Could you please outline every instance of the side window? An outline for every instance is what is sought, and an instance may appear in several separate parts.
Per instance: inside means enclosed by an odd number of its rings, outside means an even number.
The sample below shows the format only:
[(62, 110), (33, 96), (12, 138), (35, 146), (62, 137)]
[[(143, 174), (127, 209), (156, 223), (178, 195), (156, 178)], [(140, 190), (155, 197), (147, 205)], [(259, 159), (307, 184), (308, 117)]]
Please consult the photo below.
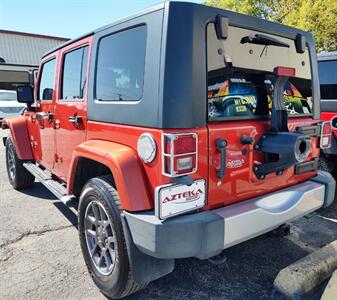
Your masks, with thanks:
[(83, 99), (86, 83), (87, 60), (88, 52), (88, 46), (86, 46), (81, 48), (74, 50), (65, 54), (64, 58), (63, 67), (62, 86), (61, 99), (66, 100)]
[(50, 60), (42, 65), (40, 81), (39, 86), (38, 96), (38, 100), (52, 100), (52, 96), (54, 91), (55, 71), (56, 63), (56, 58), (55, 58), (51, 60)]
[(328, 60), (326, 61), (322, 61), (318, 62), (318, 68), (320, 84), (321, 95), (321, 99), (327, 100), (330, 99), (337, 99), (337, 60)]
[(96, 80), (95, 89), (96, 93), (95, 98), (99, 100), (114, 101), (140, 100), (143, 92), (145, 61), (146, 41), (146, 25), (131, 29), (104, 37), (100, 41), (98, 47), (98, 57), (96, 73)]

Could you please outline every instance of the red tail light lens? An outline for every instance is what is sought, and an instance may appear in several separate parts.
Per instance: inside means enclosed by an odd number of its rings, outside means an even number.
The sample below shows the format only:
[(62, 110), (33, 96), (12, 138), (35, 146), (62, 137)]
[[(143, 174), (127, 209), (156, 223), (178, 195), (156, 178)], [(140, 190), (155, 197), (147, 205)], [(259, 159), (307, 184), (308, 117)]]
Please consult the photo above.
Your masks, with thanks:
[(321, 125), (321, 129), (320, 144), (320, 148), (323, 149), (330, 148), (331, 146), (331, 135), (332, 131), (331, 122), (327, 121), (328, 122), (322, 122)]
[(171, 142), (166, 143), (166, 153), (171, 153), (172, 150), (175, 154), (179, 154), (195, 152), (196, 150), (196, 140), (194, 136), (195, 135), (184, 135), (178, 136), (180, 135), (174, 135), (174, 139), (172, 144)]
[(192, 173), (196, 172), (197, 166), (197, 135), (193, 133), (189, 133), (185, 134), (163, 134), (163, 149), (163, 174), (170, 177), (174, 177), (178, 176)]

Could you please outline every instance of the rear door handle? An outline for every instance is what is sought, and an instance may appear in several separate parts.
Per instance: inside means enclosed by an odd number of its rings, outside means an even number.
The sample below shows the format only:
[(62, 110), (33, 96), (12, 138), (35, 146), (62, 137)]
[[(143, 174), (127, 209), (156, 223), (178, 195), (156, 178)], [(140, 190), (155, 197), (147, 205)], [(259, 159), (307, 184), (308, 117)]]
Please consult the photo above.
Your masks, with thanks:
[(70, 115), (68, 119), (69, 121), (70, 122), (77, 126), (78, 125), (83, 121), (82, 117), (75, 114), (75, 115), (71, 116)]
[(47, 119), (48, 121), (52, 121), (53, 117), (53, 114), (49, 112), (45, 113), (44, 112), (43, 119)]
[(221, 138), (217, 138), (216, 141), (216, 147), (218, 152), (220, 152), (220, 169), (216, 171), (216, 174), (217, 178), (221, 179), (224, 178), (226, 169), (226, 152), (227, 142), (226, 140)]

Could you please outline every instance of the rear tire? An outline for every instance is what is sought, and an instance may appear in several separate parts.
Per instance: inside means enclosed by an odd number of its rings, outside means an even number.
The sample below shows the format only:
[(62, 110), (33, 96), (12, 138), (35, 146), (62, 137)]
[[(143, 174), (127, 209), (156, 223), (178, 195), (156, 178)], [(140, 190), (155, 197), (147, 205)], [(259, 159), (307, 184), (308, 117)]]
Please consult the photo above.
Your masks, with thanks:
[(94, 282), (103, 294), (109, 298), (116, 299), (122, 298), (131, 294), (145, 287), (147, 284), (141, 285), (133, 280), (129, 262), (127, 249), (122, 226), (121, 215), (122, 211), (120, 205), (119, 196), (114, 187), (112, 176), (104, 176), (91, 179), (87, 182), (82, 191), (79, 204), (79, 237), (83, 256), (89, 272)]
[(6, 163), (8, 178), (10, 183), (14, 189), (18, 190), (30, 187), (35, 182), (35, 177), (25, 169), (23, 165), (24, 161), (19, 159), (11, 136), (8, 136), (6, 140)]

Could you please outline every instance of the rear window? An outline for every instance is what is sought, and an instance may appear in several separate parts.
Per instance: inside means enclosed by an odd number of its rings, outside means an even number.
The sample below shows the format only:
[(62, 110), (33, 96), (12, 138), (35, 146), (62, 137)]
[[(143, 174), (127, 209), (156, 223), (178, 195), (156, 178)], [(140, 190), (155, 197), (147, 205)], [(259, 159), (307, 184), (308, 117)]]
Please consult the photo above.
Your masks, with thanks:
[[(294, 41), (282, 39), (283, 43), (287, 42), (290, 48), (250, 44), (244, 44), (240, 42), (242, 38), (252, 33), (248, 30), (236, 28), (229, 31), (228, 40), (222, 41), (217, 39), (213, 23), (209, 24), (207, 41), (208, 45), (208, 117), (210, 121), (237, 118), (251, 119), (269, 116), (271, 110), (274, 85), (277, 78), (272, 71), (278, 66), (283, 66), (295, 68), (297, 77), (289, 79), (285, 86), (284, 95), (284, 103), (289, 116), (311, 115), (312, 106), (311, 73), (308, 53), (298, 54), (294, 48)], [(231, 34), (235, 37), (230, 40)], [(288, 61), (287, 56), (292, 56)]]
[(107, 36), (102, 38), (99, 43), (98, 49), (98, 58), (96, 74), (96, 99), (104, 101), (119, 101), (138, 100), (142, 97), (143, 91), (145, 63), (146, 37), (146, 26), (144, 25)]
[(326, 61), (322, 61), (318, 62), (318, 67), (320, 84), (321, 94), (321, 98), (325, 100), (332, 99), (337, 99), (337, 60), (328, 60)]

